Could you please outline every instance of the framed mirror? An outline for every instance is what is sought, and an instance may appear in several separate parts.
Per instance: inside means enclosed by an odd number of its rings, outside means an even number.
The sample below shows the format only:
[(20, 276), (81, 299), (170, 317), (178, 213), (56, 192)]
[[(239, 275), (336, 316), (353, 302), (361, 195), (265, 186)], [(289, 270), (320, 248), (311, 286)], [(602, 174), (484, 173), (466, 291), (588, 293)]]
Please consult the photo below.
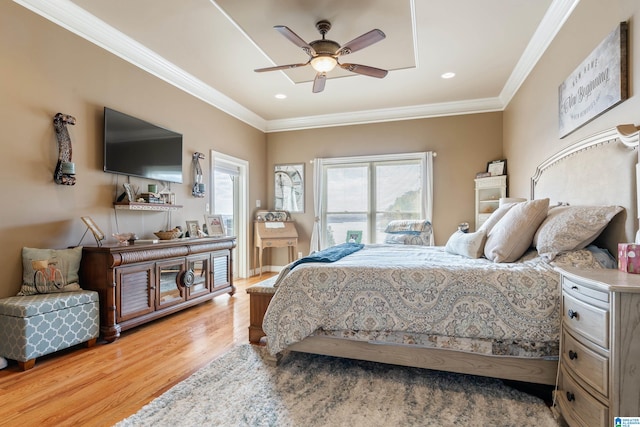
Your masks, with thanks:
[(275, 165), (274, 171), (275, 195), (275, 210), (283, 210), (295, 213), (304, 213), (304, 163), (299, 164), (295, 164)]

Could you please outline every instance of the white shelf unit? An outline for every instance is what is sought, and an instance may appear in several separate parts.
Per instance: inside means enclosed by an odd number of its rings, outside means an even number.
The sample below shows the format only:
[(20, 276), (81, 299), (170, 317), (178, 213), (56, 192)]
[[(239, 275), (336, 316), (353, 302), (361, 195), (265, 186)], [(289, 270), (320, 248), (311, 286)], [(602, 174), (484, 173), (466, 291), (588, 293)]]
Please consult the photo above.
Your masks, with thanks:
[(499, 206), (499, 199), (507, 197), (507, 175), (495, 176), (475, 179), (475, 231), (479, 228)]

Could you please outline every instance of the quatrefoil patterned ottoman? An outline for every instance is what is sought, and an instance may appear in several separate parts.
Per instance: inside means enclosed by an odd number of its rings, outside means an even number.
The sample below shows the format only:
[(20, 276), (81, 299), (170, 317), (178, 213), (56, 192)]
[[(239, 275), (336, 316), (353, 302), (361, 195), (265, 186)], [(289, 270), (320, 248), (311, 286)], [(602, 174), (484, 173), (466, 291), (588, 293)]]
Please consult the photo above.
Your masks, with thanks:
[(94, 345), (99, 334), (99, 313), (97, 292), (81, 290), (72, 292), (19, 296), (0, 299), (0, 356), (18, 361), (20, 367), (25, 370), (34, 366), (36, 358), (86, 341), (89, 347)]

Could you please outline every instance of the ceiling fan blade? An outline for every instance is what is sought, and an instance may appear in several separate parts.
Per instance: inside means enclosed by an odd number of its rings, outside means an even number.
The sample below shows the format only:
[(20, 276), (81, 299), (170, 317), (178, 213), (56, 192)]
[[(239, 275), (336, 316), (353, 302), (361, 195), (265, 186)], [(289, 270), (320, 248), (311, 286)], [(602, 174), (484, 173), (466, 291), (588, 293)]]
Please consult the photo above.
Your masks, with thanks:
[(260, 72), (275, 71), (280, 70), (291, 69), (300, 67), (305, 66), (309, 64), (309, 62), (304, 63), (292, 64), (269, 67), (257, 69), (253, 70), (256, 72)]
[(314, 80), (312, 92), (314, 93), (318, 93), (323, 91), (325, 86), (326, 78), (326, 73), (317, 73), (315, 78)]
[(378, 29), (374, 29), (354, 39), (347, 43), (338, 50), (337, 55), (346, 55), (355, 52), (384, 39), (386, 36), (382, 31)]
[(316, 54), (315, 50), (306, 42), (290, 29), (288, 27), (281, 25), (277, 25), (273, 27), (286, 38), (296, 45), (301, 48), (310, 56), (315, 56)]
[(339, 64), (341, 68), (345, 69), (345, 70), (360, 74), (378, 78), (382, 78), (386, 76), (389, 71), (382, 69), (364, 65), (356, 64), (352, 64), (346, 63), (344, 64)]

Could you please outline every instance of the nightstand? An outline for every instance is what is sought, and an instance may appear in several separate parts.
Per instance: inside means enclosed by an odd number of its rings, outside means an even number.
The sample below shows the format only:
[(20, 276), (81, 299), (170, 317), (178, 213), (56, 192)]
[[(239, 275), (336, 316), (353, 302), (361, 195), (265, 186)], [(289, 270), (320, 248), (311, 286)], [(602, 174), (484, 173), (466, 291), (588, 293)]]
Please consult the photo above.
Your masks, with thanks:
[(562, 297), (561, 307), (562, 313), (561, 339), (558, 383), (556, 390), (556, 403), (563, 418), (571, 426), (614, 426), (614, 417), (636, 417), (640, 415), (640, 275), (631, 274), (612, 269), (602, 269), (586, 270), (574, 268), (557, 268), (561, 275)]

